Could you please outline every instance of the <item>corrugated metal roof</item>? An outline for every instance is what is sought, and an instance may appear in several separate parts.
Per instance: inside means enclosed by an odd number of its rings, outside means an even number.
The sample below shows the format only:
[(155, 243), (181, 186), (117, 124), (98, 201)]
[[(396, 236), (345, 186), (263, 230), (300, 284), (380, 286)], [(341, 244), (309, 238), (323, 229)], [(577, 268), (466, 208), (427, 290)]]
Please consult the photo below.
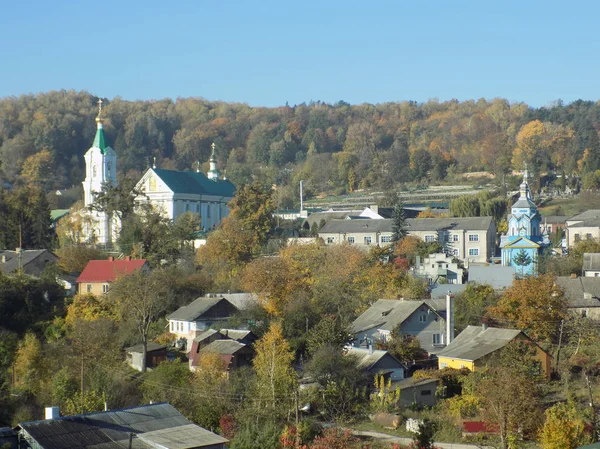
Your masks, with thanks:
[(225, 443), (225, 439), (191, 423), (173, 407), (165, 402), (119, 410), (63, 417), (57, 419), (28, 422), (19, 424), (20, 428), (29, 435), (44, 449), (123, 449), (128, 447), (130, 435), (133, 434), (132, 449), (142, 449), (157, 448), (153, 438), (158, 438), (163, 434), (163, 441), (167, 443), (168, 435), (179, 434), (179, 439), (171, 438), (174, 446), (162, 445), (169, 449), (189, 449)]
[(511, 287), (514, 280), (516, 271), (515, 267), (509, 266), (492, 265), (486, 266), (479, 266), (474, 264), (469, 266), (469, 283), (487, 284), (498, 290)]
[(114, 282), (119, 275), (129, 274), (141, 270), (147, 260), (144, 259), (124, 259), (122, 260), (90, 260), (78, 278), (76, 283), (89, 282), (87, 283), (106, 282)]
[(556, 283), (564, 292), (568, 307), (573, 308), (579, 308), (600, 307), (600, 278), (592, 277), (580, 277), (574, 278), (561, 276), (556, 278)]
[[(167, 346), (152, 342), (148, 342), (147, 345), (147, 352), (155, 351), (165, 349), (167, 348)], [(125, 349), (126, 352), (137, 353), (141, 353), (143, 350), (143, 344), (139, 344), (126, 348)]]
[[(406, 220), (406, 229), (409, 233), (412, 231), (431, 231), (468, 230), (472, 231), (485, 230), (489, 229), (493, 222), (493, 217), (468, 217), (466, 218), (415, 218)], [(393, 219), (371, 219), (359, 220), (333, 219), (326, 223), (320, 231), (320, 233), (341, 233), (382, 232), (392, 232)]]
[(587, 270), (596, 271), (600, 270), (600, 253), (583, 253), (583, 270)]
[(353, 322), (351, 328), (354, 333), (356, 333), (376, 327), (385, 330), (392, 330), (399, 324), (403, 322), (423, 305), (428, 308), (431, 308), (425, 301), (419, 300), (401, 300), (379, 299)]
[[(228, 301), (233, 307), (238, 308), (223, 297), (211, 298), (213, 297), (199, 297), (191, 303), (186, 306), (184, 306), (167, 316), (167, 320), (193, 321), (199, 318), (210, 309), (222, 301)], [(225, 319), (229, 317), (221, 317)]]
[(495, 351), (504, 347), (522, 332), (517, 329), (505, 329), (489, 327), (485, 329), (481, 326), (467, 326), (453, 341), (437, 354), (438, 357), (443, 357), (471, 361), (475, 361)]
[(39, 250), (21, 250), (19, 255), (18, 251), (4, 250), (0, 250), (0, 256), (5, 257), (5, 262), (0, 262), (0, 272), (7, 274), (16, 271), (21, 265), (27, 274), (33, 274), (28, 272), (27, 265), (31, 262), (40, 257), (49, 262), (54, 262), (58, 260), (57, 256), (45, 249)]
[(600, 209), (591, 209), (581, 213), (568, 218), (568, 221), (583, 221), (595, 218), (599, 218), (600, 216)]
[(247, 346), (234, 340), (216, 340), (207, 345), (200, 349), (200, 353), (214, 353), (224, 355), (230, 355), (234, 354), (243, 348)]

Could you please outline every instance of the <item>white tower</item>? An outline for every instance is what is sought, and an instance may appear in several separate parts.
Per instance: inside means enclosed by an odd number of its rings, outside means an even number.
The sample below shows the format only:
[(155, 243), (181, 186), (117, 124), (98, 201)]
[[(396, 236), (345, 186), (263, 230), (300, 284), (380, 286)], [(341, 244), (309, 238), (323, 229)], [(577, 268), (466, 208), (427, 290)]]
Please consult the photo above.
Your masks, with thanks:
[[(116, 172), (116, 162), (117, 156), (115, 151), (111, 147), (106, 144), (103, 128), (102, 107), (102, 100), (98, 100), (99, 110), (97, 118), (96, 116), (97, 130), (92, 147), (87, 151), (84, 157), (86, 165), (86, 177), (83, 182), (84, 194), (84, 202), (86, 209), (94, 204), (95, 198), (94, 193), (101, 192), (104, 185), (117, 185)], [(108, 244), (112, 243), (112, 236), (113, 232), (111, 224), (111, 217), (103, 212), (94, 212), (93, 215), (95, 239), (97, 243)]]
[(86, 207), (94, 203), (94, 192), (100, 192), (104, 184), (116, 185), (116, 161), (117, 157), (115, 152), (111, 147), (106, 144), (103, 128), (102, 107), (102, 100), (98, 100), (99, 108), (98, 116), (96, 117), (97, 129), (94, 141), (92, 146), (86, 153), (84, 157), (86, 165), (86, 177), (83, 182), (84, 194), (84, 202)]
[(211, 180), (216, 181), (219, 179), (219, 173), (217, 167), (217, 163), (215, 151), (215, 146), (214, 141), (211, 146), (212, 150), (212, 152), (209, 161), (209, 170), (207, 174), (207, 178)]

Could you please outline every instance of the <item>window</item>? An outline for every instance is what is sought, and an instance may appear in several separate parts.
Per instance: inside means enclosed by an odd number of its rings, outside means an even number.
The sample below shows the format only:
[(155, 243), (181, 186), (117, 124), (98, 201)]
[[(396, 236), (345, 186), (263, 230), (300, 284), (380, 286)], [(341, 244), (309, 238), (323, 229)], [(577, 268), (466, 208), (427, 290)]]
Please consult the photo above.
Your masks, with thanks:
[(443, 334), (441, 333), (434, 333), (433, 336), (433, 345), (440, 345), (444, 344), (443, 341)]
[(442, 241), (444, 242), (448, 242), (449, 240), (449, 236), (450, 238), (449, 234), (445, 233), (443, 234), (442, 235)]
[(448, 363), (446, 362), (440, 362), (440, 368), (444, 368), (448, 366)]
[(421, 392), (421, 396), (431, 396), (432, 392), (432, 390), (422, 390)]
[(174, 323), (172, 320), (170, 323), (170, 331), (173, 332), (174, 330)]
[(364, 239), (364, 244), (366, 245), (370, 245), (372, 241), (372, 240), (371, 236), (365, 236)]
[(479, 249), (477, 248), (470, 248), (469, 251), (469, 256), (479, 256)]
[(425, 242), (430, 243), (435, 241), (436, 240), (434, 235), (426, 235), (425, 238)]
[(460, 369), (466, 368), (465, 367), (465, 365), (464, 364), (460, 364)]
[(207, 205), (206, 211), (207, 209), (206, 217), (209, 218), (211, 217), (211, 207), (212, 205), (210, 203), (208, 204)]
[(469, 241), (472, 242), (478, 242), (479, 240), (479, 235), (475, 234), (469, 234)]
[(102, 291), (103, 293), (107, 293), (109, 290), (109, 284), (103, 284), (102, 287)]
[(581, 239), (581, 238), (580, 234), (575, 234), (574, 237), (575, 242), (579, 242)]
[(353, 244), (355, 243), (355, 237), (351, 236), (347, 238), (348, 243)]
[(92, 291), (92, 286), (91, 284), (87, 284), (86, 288), (86, 292), (89, 293), (93, 292)]
[(426, 322), (427, 320), (427, 314), (425, 313), (420, 313), (419, 316), (419, 322)]
[(452, 251), (452, 255), (457, 256), (459, 255), (459, 250), (457, 249), (453, 249)]
[(386, 236), (381, 236), (381, 242), (384, 243), (390, 243), (391, 241), (391, 236), (385, 235)]
[(328, 237), (327, 240), (327, 244), (332, 244), (334, 242), (334, 238), (332, 237)]
[(452, 241), (457, 242), (459, 241), (459, 235), (457, 234), (453, 234), (452, 237)]
[(592, 235), (591, 233), (587, 233), (586, 235), (586, 239), (588, 240), (592, 240)]
[(189, 205), (190, 204), (186, 202), (184, 207), (184, 211), (187, 212), (189, 212), (190, 208)]

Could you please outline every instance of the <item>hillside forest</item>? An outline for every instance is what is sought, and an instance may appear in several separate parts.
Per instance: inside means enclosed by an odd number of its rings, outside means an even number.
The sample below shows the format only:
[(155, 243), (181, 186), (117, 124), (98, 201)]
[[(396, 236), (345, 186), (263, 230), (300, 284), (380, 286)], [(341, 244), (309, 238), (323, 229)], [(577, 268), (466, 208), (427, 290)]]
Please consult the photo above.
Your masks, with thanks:
[[(386, 192), (406, 186), (455, 182), (462, 173), (487, 171), (501, 181), (507, 173), (527, 167), (535, 179), (532, 183), (539, 189), (539, 176), (543, 174), (588, 176), (593, 182), (600, 167), (600, 103), (579, 100), (569, 104), (557, 103), (536, 109), (524, 103), (511, 103), (504, 99), (415, 103), (411, 101), (354, 105), (341, 101), (335, 104), (318, 102), (273, 108), (253, 107), (238, 103), (212, 102), (197, 97), (146, 101), (126, 101), (118, 97), (104, 100), (105, 131), (109, 144), (118, 152), (118, 173), (135, 179), (156, 159), (157, 166), (168, 169), (195, 170), (199, 163), (206, 172), (211, 143), (215, 141), (220, 170), (238, 186), (257, 180), (277, 187), (277, 208), (290, 208), (298, 204), (297, 185), (303, 179), (305, 196), (309, 198), (323, 193), (342, 194), (361, 189)], [(0, 99), (0, 181), (15, 186), (34, 186), (46, 192), (61, 190), (62, 198), (50, 198), (50, 207), (68, 207), (81, 196), (81, 182), (84, 178), (83, 156), (93, 141), (98, 97), (89, 93), (62, 90)]]

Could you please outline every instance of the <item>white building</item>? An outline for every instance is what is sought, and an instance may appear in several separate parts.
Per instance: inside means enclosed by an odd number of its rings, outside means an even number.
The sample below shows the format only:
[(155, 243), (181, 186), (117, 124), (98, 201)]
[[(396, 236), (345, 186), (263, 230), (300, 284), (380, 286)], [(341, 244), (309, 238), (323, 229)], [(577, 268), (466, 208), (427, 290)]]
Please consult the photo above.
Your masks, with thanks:
[(136, 186), (136, 190), (143, 192), (136, 199), (137, 203), (149, 202), (167, 217), (174, 221), (181, 215), (187, 212), (197, 213), (201, 218), (201, 227), (205, 230), (213, 229), (230, 213), (226, 203), (231, 201), (235, 193), (235, 186), (229, 180), (220, 178), (216, 165), (215, 147), (213, 143), (210, 161), (210, 169), (207, 176), (200, 172), (167, 170), (154, 167), (148, 169)]
[[(136, 189), (142, 192), (136, 199), (137, 203), (148, 202), (167, 217), (174, 221), (181, 215), (187, 212), (197, 213), (201, 218), (201, 229), (211, 230), (220, 224), (221, 220), (229, 214), (227, 203), (232, 200), (235, 193), (235, 187), (231, 181), (221, 178), (217, 166), (214, 142), (207, 175), (199, 172), (166, 170), (153, 167), (148, 169), (137, 184)], [(93, 144), (84, 156), (86, 167), (86, 177), (83, 182), (84, 194), (84, 209), (70, 219), (75, 220), (81, 219), (82, 227), (78, 240), (111, 248), (118, 239), (121, 225), (118, 215), (96, 210), (96, 195), (106, 186), (117, 186), (117, 154), (106, 142), (103, 128), (102, 101), (99, 100), (99, 112), (96, 119), (97, 129)]]
[(86, 177), (83, 182), (84, 196), (84, 205), (87, 210), (85, 227), (82, 231), (86, 240), (98, 244), (108, 246), (115, 242), (118, 236), (120, 225), (119, 218), (115, 215), (100, 211), (93, 210), (95, 199), (95, 194), (101, 192), (104, 186), (117, 186), (116, 169), (116, 153), (106, 142), (103, 128), (102, 107), (102, 100), (98, 100), (99, 112), (96, 118), (97, 130), (92, 146), (86, 153), (84, 157), (86, 166)]

